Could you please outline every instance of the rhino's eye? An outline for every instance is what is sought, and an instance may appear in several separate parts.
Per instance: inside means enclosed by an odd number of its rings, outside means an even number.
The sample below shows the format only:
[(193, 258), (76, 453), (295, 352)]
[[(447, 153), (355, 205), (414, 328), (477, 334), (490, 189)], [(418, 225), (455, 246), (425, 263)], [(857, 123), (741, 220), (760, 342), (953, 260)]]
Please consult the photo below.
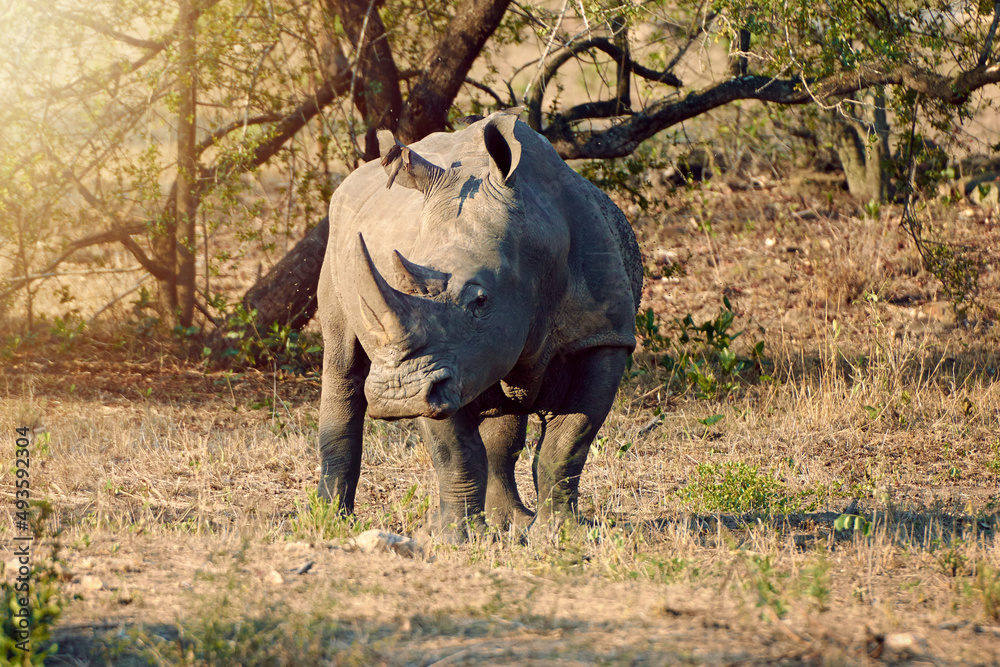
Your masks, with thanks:
[(480, 287), (470, 294), (470, 298), (465, 308), (475, 317), (482, 317), (488, 312), (490, 303), (488, 294)]

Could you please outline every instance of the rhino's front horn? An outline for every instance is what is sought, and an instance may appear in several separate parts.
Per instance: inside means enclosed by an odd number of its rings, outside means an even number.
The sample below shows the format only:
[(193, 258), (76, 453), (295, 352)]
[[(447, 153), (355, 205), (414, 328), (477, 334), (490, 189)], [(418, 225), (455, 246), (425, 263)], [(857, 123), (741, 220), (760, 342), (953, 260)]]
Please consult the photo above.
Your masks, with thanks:
[(393, 263), (395, 268), (396, 280), (402, 291), (410, 294), (422, 296), (432, 296), (445, 291), (451, 274), (443, 272), (411, 262), (400, 253), (394, 250), (393, 255)]
[(412, 346), (419, 347), (419, 341), (413, 340), (420, 335), (419, 318), (416, 316), (422, 300), (399, 291), (390, 286), (377, 269), (368, 250), (362, 234), (358, 234), (357, 266), (358, 294), (365, 327), (381, 344), (409, 339)]

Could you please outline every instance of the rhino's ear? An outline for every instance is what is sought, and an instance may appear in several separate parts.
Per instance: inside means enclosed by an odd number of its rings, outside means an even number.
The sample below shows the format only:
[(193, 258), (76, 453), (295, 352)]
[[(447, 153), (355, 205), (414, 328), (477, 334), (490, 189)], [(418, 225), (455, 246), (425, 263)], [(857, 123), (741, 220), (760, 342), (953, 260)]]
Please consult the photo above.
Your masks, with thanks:
[(510, 185), (521, 156), (521, 145), (514, 135), (514, 129), (518, 116), (509, 114), (498, 114), (491, 118), (484, 129), (484, 143), (490, 158), (490, 172), (491, 178), (498, 183)]
[(380, 130), (377, 134), (381, 157), (381, 164), (388, 175), (387, 188), (396, 183), (408, 188), (415, 189), (426, 194), (436, 182), (440, 180), (445, 170), (429, 162), (408, 147), (396, 140), (391, 132), (387, 130)]

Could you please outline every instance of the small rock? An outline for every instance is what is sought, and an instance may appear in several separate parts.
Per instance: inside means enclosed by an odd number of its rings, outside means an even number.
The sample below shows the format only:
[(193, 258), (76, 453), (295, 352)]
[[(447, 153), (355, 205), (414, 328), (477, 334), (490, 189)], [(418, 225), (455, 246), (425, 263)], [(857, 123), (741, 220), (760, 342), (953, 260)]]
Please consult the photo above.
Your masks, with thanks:
[(678, 259), (676, 251), (667, 249), (662, 247), (658, 247), (653, 252), (654, 261), (659, 265), (670, 266), (676, 264)]
[(1000, 638), (1000, 626), (996, 626), (976, 625), (973, 630), (978, 634), (992, 634)]
[(414, 557), (419, 551), (417, 543), (410, 538), (390, 533), (376, 529), (372, 529), (357, 536), (354, 541), (357, 547), (366, 552), (370, 553), (378, 551), (385, 552), (391, 552), (404, 557)]
[(284, 579), (280, 573), (275, 570), (271, 570), (265, 577), (265, 581), (270, 584), (275, 585), (280, 585), (284, 583)]
[(793, 308), (786, 311), (782, 316), (781, 320), (784, 324), (793, 325), (806, 325), (810, 319), (809, 314), (804, 312), (801, 309)]
[(83, 575), (80, 580), (80, 584), (83, 589), (92, 591), (101, 589), (105, 586), (99, 577), (91, 575)]
[(906, 633), (896, 633), (886, 635), (884, 641), (886, 647), (896, 651), (903, 652), (920, 653), (926, 646), (926, 642), (921, 636), (908, 632)]
[(94, 563), (93, 558), (87, 557), (80, 560), (76, 565), (77, 569), (82, 570), (86, 570), (88, 571), (94, 569)]
[(300, 566), (291, 570), (292, 574), (301, 575), (308, 573), (312, 568), (315, 562), (311, 561), (307, 561), (307, 562)]
[(970, 621), (963, 620), (959, 621), (948, 621), (938, 624), (937, 628), (944, 630), (951, 630), (953, 631), (958, 630), (968, 625)]
[(764, 244), (767, 247), (771, 247), (775, 245), (777, 241), (773, 238), (771, 238), (770, 237), (765, 239)]

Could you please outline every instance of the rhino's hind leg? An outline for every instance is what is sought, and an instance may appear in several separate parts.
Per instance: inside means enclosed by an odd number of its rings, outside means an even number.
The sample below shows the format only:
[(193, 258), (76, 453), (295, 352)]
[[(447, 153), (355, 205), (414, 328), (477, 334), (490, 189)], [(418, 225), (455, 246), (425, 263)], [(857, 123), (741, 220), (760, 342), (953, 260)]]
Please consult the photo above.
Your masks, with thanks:
[(609, 412), (625, 369), (628, 352), (625, 348), (597, 348), (583, 353), (574, 360), (565, 397), (548, 421), (545, 436), (534, 461), (534, 471), (538, 497), (538, 519), (544, 521), (558, 515), (576, 515), (580, 479), (591, 444)]
[(332, 502), (336, 499), (340, 510), (349, 513), (353, 512), (361, 465), (364, 415), (367, 406), (364, 391), (364, 382), (368, 369), (368, 360), (356, 340), (345, 346), (351, 351), (338, 350), (335, 345), (328, 343), (325, 351), (319, 421), (319, 446), (321, 470), (318, 492), (320, 497)]
[(447, 537), (456, 541), (465, 541), (468, 527), (479, 527), (483, 526), (487, 483), (487, 460), (485, 448), (479, 432), (480, 418), (468, 408), (463, 408), (449, 418), (437, 420), (422, 417), (418, 421), (422, 437), (430, 453), (439, 483), (440, 509), (440, 527)]
[(500, 417), (485, 419), (479, 429), (486, 451), (488, 462), (488, 476), (485, 505), (487, 522), (493, 527), (506, 528), (510, 526), (526, 527), (533, 519), (533, 515), (524, 505), (519, 495), (514, 475), (514, 467), (525, 444), (528, 417), (524, 415), (505, 415)]

